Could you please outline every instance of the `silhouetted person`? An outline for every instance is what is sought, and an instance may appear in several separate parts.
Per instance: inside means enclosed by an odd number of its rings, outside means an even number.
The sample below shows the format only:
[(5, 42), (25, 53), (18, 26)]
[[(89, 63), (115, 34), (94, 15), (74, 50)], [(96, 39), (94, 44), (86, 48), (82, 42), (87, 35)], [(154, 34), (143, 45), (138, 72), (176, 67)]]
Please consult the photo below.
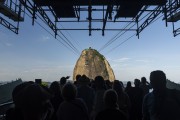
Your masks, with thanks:
[(54, 108), (54, 112), (51, 120), (57, 120), (56, 113), (59, 107), (59, 106), (63, 101), (62, 95), (61, 94), (61, 90), (59, 82), (55, 81), (51, 83), (50, 88), (49, 88), (52, 95), (52, 98), (50, 100)]
[(150, 84), (152, 85), (153, 91), (145, 96), (144, 98), (143, 105), (143, 120), (180, 120), (180, 91), (166, 88), (166, 76), (164, 72), (160, 70), (155, 70), (157, 71), (152, 71), (150, 74)]
[(130, 81), (128, 81), (126, 86), (125, 90), (126, 94), (131, 88), (132, 90), (132, 86)]
[(89, 86), (90, 80), (87, 76), (83, 75), (82, 75), (80, 79), (79, 77), (79, 86), (77, 88), (77, 94), (78, 92), (77, 96), (78, 98), (82, 98), (85, 102), (88, 108), (89, 116), (92, 110), (94, 99), (95, 93), (94, 89), (93, 89), (90, 87)]
[(122, 90), (125, 91), (124, 83), (121, 81), (119, 81), (122, 87)]
[(67, 82), (67, 78), (68, 80), (70, 76), (66, 76), (68, 77), (61, 77), (60, 82), (60, 84), (61, 90), (62, 88)]
[(130, 101), (133, 100), (134, 94), (133, 95), (134, 91), (133, 93), (133, 88), (131, 84), (131, 81), (129, 81), (128, 80), (127, 85), (125, 89), (125, 93), (127, 93), (129, 97)]
[(152, 87), (151, 86), (147, 81), (145, 77), (142, 77), (141, 80), (140, 88), (143, 90), (143, 98), (147, 93), (148, 95), (149, 91)]
[(60, 105), (57, 112), (57, 116), (58, 120), (89, 120), (88, 112), (87, 107), (85, 103), (82, 99), (77, 98), (77, 89), (75, 85), (70, 83), (67, 83), (63, 86), (62, 91), (62, 95), (64, 100)]
[(112, 85), (110, 80), (105, 80), (105, 84), (107, 89), (112, 89)]
[(77, 74), (76, 77), (76, 81), (80, 80), (78, 79), (81, 78), (81, 75), (79, 74)]
[(15, 87), (12, 92), (12, 98), (14, 103), (14, 107), (11, 108), (6, 111), (6, 120), (24, 120), (22, 110), (18, 105), (17, 102), (18, 104), (17, 96), (18, 98), (18, 96), (23, 90), (25, 88), (32, 84), (34, 84), (34, 82), (24, 82), (20, 84)]
[(115, 90), (118, 96), (118, 101), (117, 102), (120, 110), (125, 113), (126, 116), (129, 120), (129, 114), (131, 106), (130, 100), (128, 95), (126, 95), (128, 94), (124, 92), (123, 89), (121, 82), (118, 80), (114, 80), (112, 87), (114, 91)]
[(139, 79), (135, 79), (134, 82), (135, 87), (133, 87), (132, 93), (133, 91), (131, 98), (130, 96), (131, 102), (131, 109), (130, 116), (130, 120), (141, 120), (142, 118), (142, 108), (143, 94), (143, 90), (139, 87), (140, 85), (140, 81)]
[(118, 101), (118, 96), (116, 92), (117, 91), (111, 90), (113, 89), (108, 89), (104, 94), (103, 100), (105, 104), (105, 109), (99, 112), (96, 117), (95, 120), (127, 120), (127, 119), (123, 112), (120, 110), (119, 109), (117, 101)]
[(75, 84), (78, 88), (79, 84), (79, 78), (81, 78), (81, 76), (82, 75), (78, 74), (77, 73), (76, 78), (74, 82), (74, 86)]
[(23, 119), (26, 120), (47, 120), (51, 119), (52, 113), (53, 113), (53, 109), (52, 105), (50, 101), (51, 95), (39, 85), (37, 84), (32, 84), (26, 87), (22, 90), (18, 94), (16, 97), (16, 103), (17, 107), (19, 107), (22, 111)]
[(95, 97), (94, 102), (93, 109), (91, 117), (94, 118), (98, 112), (103, 110), (104, 108), (103, 96), (105, 91), (106, 91), (104, 78), (101, 76), (96, 76), (95, 79), (95, 83), (94, 81), (95, 85)]

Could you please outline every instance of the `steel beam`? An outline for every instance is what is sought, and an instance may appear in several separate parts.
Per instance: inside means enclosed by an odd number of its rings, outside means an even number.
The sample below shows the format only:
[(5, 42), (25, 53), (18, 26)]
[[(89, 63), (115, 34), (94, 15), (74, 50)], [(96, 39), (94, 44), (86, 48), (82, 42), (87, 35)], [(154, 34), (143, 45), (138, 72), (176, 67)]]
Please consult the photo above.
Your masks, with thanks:
[(88, 16), (89, 26), (89, 36), (91, 36), (92, 26), (92, 21), (91, 23), (92, 19), (92, 8), (91, 1), (89, 0), (88, 12)]
[(180, 28), (177, 29), (173, 31), (174, 37), (178, 36), (179, 34), (180, 36)]
[[(52, 0), (54, 1), (50, 0), (34, 0), (35, 3), (40, 6), (65, 6), (70, 4), (82, 6), (88, 6), (89, 4), (89, 0), (74, 0), (69, 1), (65, 0)], [(163, 5), (168, 1), (166, 0), (142, 0), (144, 1), (140, 0), (139, 1), (133, 0), (117, 0), (116, 3), (116, 5), (118, 5), (126, 3), (128, 4), (129, 3), (133, 3), (131, 4), (136, 3), (136, 4), (138, 3), (142, 5)], [(91, 1), (91, 5), (94, 6), (98, 6), (107, 5), (109, 4), (109, 0), (90, 0)]]
[[(104, 29), (104, 30), (111, 31), (136, 31), (136, 29)], [(60, 29), (59, 28), (56, 30), (88, 30), (90, 29), (82, 28), (74, 28)], [(103, 30), (102, 28), (91, 28), (91, 31), (98, 31)]]
[(2, 25), (10, 30), (15, 33), (18, 34), (18, 29), (20, 28), (16, 27), (6, 20), (0, 16), (0, 24), (2, 24)]
[(37, 10), (39, 13), (43, 18), (47, 24), (53, 31), (55, 33), (55, 37), (57, 34), (57, 29), (56, 31), (57, 27), (56, 26), (51, 20), (42, 8), (43, 7), (37, 7)]
[(25, 7), (30, 13), (33, 17), (34, 19), (35, 17), (34, 11), (36, 8), (36, 10), (41, 16), (46, 23), (49, 27), (55, 34), (55, 38), (57, 34), (57, 27), (56, 26), (51, 20), (43, 9), (43, 8), (39, 6), (35, 6), (34, 8), (34, 5), (28, 0), (20, 0), (21, 4), (23, 4)]
[(143, 31), (148, 25), (152, 23), (155, 18), (161, 13), (162, 13), (161, 8), (162, 10), (162, 6), (159, 6), (154, 9), (154, 10), (149, 16), (137, 29), (137, 35), (139, 35), (139, 33)]

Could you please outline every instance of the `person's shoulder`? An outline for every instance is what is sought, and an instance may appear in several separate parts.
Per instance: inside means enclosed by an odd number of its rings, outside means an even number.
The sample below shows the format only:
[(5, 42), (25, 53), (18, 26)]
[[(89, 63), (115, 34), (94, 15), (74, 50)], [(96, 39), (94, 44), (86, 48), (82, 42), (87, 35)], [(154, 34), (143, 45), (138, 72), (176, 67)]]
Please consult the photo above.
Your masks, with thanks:
[(63, 107), (68, 105), (66, 104), (70, 104), (66, 101), (62, 101), (62, 103), (58, 106), (62, 108)]
[(81, 98), (77, 98), (71, 102), (74, 104), (82, 107), (86, 107), (86, 105), (85, 101)]
[(154, 99), (154, 95), (153, 92), (151, 92), (149, 93), (144, 96), (144, 100), (150, 99)]

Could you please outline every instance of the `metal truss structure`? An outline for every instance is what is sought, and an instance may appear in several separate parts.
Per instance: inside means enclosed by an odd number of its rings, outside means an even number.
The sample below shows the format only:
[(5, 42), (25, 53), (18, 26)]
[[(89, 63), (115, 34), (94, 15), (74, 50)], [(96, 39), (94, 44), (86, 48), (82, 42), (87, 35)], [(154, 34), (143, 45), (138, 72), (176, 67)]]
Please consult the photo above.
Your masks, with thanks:
[[(18, 34), (19, 26), (19, 22), (25, 21), (24, 20), (24, 9), (25, 9), (20, 2), (16, 0), (17, 1), (7, 0), (0, 0), (0, 14), (1, 12), (0, 19), (0, 24), (2, 24), (2, 25), (10, 30), (15, 33)], [(10, 19), (5, 19), (8, 18)]]
[[(2, 17), (0, 17), (0, 23), (9, 29), (16, 33), (18, 33), (19, 22), (24, 20), (24, 14), (25, 14), (24, 10), (28, 11), (32, 17), (32, 25), (36, 19), (41, 19), (53, 32), (56, 37), (58, 35), (58, 31), (67, 30), (88, 30), (90, 35), (92, 35), (92, 31), (102, 31), (102, 35), (105, 35), (105, 31), (134, 31), (138, 37), (141, 32), (149, 25), (156, 20), (159, 16), (164, 15), (163, 20), (165, 20), (167, 26), (167, 22), (172, 22), (173, 28), (173, 32), (174, 36), (180, 35), (180, 29), (177, 22), (179, 22), (180, 18), (180, 0), (0, 0), (0, 12), (7, 17), (11, 18), (13, 21), (17, 23), (16, 27)], [(79, 25), (72, 25), (65, 28), (59, 25), (58, 23), (63, 24), (70, 23), (75, 24)], [(12, 7), (12, 3), (14, 4), (14, 8)], [(5, 5), (7, 2), (9, 5)], [(2, 8), (5, 6), (8, 8)], [(7, 15), (7, 11), (11, 11), (8, 13)], [(87, 25), (89, 27), (83, 27)], [(125, 25), (125, 27), (122, 26)]]
[(2, 25), (10, 30), (15, 33), (18, 34), (18, 28), (19, 27), (15, 26), (0, 16), (0, 24), (2, 24)]
[(167, 15), (166, 19), (167, 17), (166, 21), (168, 22), (172, 22), (173, 27), (173, 31), (174, 37), (180, 34), (180, 20), (179, 22), (180, 18), (180, 0), (169, 0), (167, 4), (167, 6), (168, 6), (166, 10), (167, 10), (167, 14), (166, 17)]

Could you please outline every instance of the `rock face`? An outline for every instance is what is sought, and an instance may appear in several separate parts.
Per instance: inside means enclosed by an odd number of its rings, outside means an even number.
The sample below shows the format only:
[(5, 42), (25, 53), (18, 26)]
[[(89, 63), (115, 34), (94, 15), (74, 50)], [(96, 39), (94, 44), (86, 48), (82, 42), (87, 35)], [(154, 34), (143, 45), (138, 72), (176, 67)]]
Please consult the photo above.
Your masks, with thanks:
[(97, 50), (91, 48), (83, 50), (77, 62), (76, 63), (74, 70), (73, 77), (73, 79), (74, 81), (77, 74), (83, 75), (84, 74), (90, 78), (90, 79), (94, 79), (95, 77), (99, 75), (103, 77), (106, 80), (114, 81), (115, 79), (114, 73), (111, 67), (108, 62), (103, 55), (100, 54)]

